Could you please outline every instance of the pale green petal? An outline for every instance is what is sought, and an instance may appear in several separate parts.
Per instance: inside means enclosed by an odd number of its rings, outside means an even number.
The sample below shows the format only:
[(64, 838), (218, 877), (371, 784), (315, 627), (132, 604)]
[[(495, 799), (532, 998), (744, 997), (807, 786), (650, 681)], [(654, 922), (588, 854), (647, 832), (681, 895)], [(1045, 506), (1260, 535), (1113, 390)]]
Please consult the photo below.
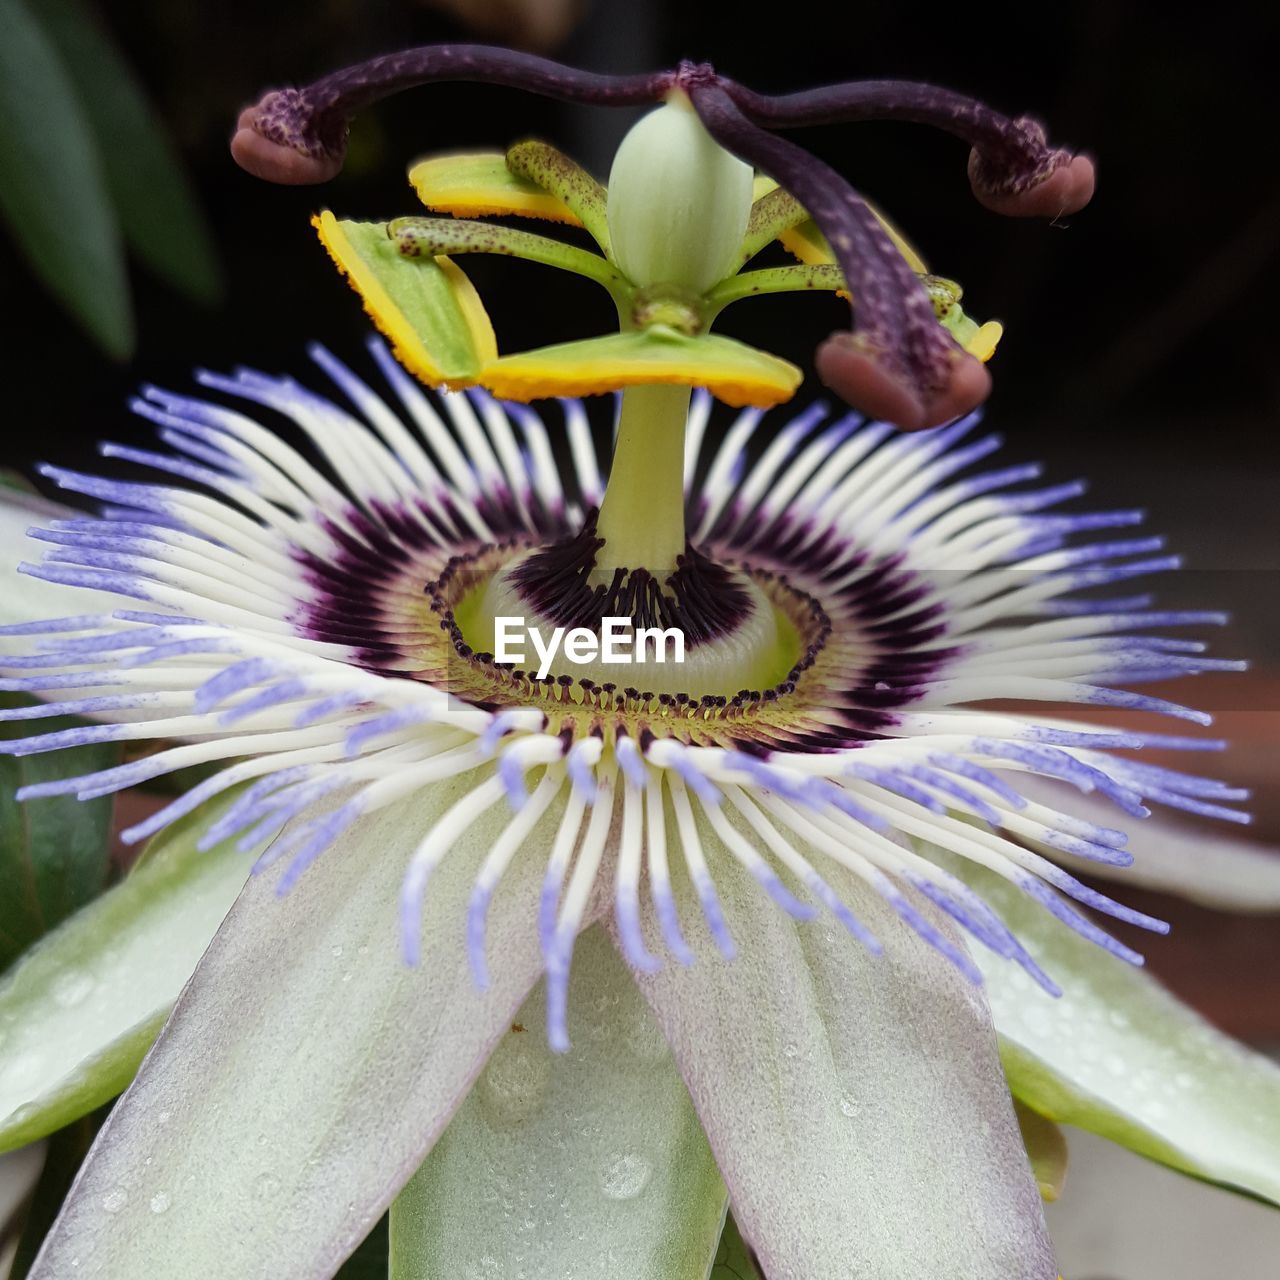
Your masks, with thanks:
[(226, 808), (227, 800), (205, 806), (154, 840), (132, 875), (81, 910), (29, 950), (0, 981), (0, 1151), (16, 1147), (58, 1129), (115, 1096), (126, 1087), (203, 952), (240, 890), (259, 849), (240, 854), (231, 841), (202, 854), (194, 847), (204, 829)]
[(985, 975), (1009, 1084), (1018, 1098), (1054, 1121), (1091, 1130), (1176, 1169), (1280, 1203), (1280, 1067), (1216, 1030), (1147, 975), (1084, 940), (990, 873), (965, 869), (952, 860), (947, 864), (959, 872), (994, 906), (1064, 993), (1058, 1000), (1047, 995), (1012, 964), (974, 951)]
[[(398, 899), (407, 860), (444, 811), (479, 781), (475, 774), (434, 786), (353, 825), (282, 898), (275, 893), (275, 874), (252, 879), (215, 938), (151, 1054), (102, 1131), (32, 1273), (33, 1280), (63, 1280), (79, 1258), (77, 1274), (121, 1280), (157, 1276), (199, 1280), (284, 1280), (333, 1274), (423, 1160), (539, 975), (535, 902), (544, 864), (537, 847), (526, 847), (499, 888), (489, 917), (494, 986), (483, 995), (474, 989), (464, 953), (465, 906), (477, 864), (511, 814), (499, 803), (481, 815), (445, 860), (426, 893), (423, 966), (406, 969), (400, 951)], [(535, 837), (559, 816), (554, 805)]]
[[(33, 494), (0, 485), (0, 580), (5, 588), (0, 593), (0, 625), (18, 624), (49, 618), (107, 612), (124, 607), (124, 602), (117, 596), (47, 582), (16, 572), (20, 562), (40, 559), (41, 546), (26, 536), (26, 529), (75, 514), (70, 509)], [(31, 637), (0, 637), (0, 655), (29, 652), (32, 646)]]
[(569, 1001), (569, 1030), (574, 1048), (561, 1058), (550, 1053), (545, 1034), (545, 989), (541, 983), (528, 999), (467, 1100), (421, 1169), (392, 1206), (392, 1280), (476, 1275), (553, 1277), (557, 1280), (593, 1280), (625, 1273), (627, 1280), (704, 1280), (717, 1247), (727, 1196), (683, 1082), (651, 1013), (603, 931), (592, 929), (576, 945)]
[(833, 886), (885, 944), (885, 955), (872, 957), (828, 918), (797, 927), (730, 858), (709, 830), (702, 829), (739, 957), (726, 963), (691, 923), (699, 954), (695, 965), (637, 977), (676, 1056), (730, 1192), (735, 1220), (769, 1276), (797, 1280), (867, 1277), (883, 1280), (962, 1277), (966, 1280), (1053, 1280), (1057, 1276), (1036, 1188), (999, 1066), (995, 1039), (982, 995), (857, 882), (834, 875)]
[[(1172, 893), (1217, 909), (1256, 913), (1280, 911), (1280, 849), (1237, 837), (1234, 828), (1187, 819), (1184, 815), (1157, 810), (1149, 819), (1129, 825), (1127, 847), (1134, 855), (1134, 865), (1123, 869), (1054, 853), (1055, 860), (1085, 874)], [(1072, 793), (1071, 813), (1104, 826), (1115, 826), (1115, 808), (1107, 801)], [(1027, 774), (1018, 787), (1028, 798), (1061, 808), (1064, 794), (1063, 786)]]

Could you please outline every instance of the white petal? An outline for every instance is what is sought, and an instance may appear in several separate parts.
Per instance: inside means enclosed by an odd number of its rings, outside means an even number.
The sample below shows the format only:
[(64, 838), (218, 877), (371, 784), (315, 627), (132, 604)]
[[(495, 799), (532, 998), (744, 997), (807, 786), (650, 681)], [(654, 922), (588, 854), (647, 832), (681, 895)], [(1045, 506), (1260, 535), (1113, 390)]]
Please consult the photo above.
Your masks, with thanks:
[(1053, 1280), (1057, 1276), (1036, 1190), (1001, 1073), (985, 1001), (941, 956), (893, 921), (888, 907), (835, 868), (839, 893), (886, 943), (885, 954), (874, 957), (832, 924), (795, 925), (766, 900), (750, 877), (717, 849), (717, 879), (730, 929), (739, 943), (738, 960), (725, 964), (701, 934), (695, 965), (636, 977), (673, 1048), (729, 1189), (735, 1217), (771, 1280), (830, 1280), (835, 1276), (897, 1280), (941, 1276), (980, 1280)]
[(441, 866), (426, 898), (423, 967), (405, 968), (398, 949), (397, 899), (405, 864), (427, 829), (475, 782), (474, 778), (443, 783), (351, 827), (283, 900), (275, 896), (272, 875), (251, 880), (205, 957), (156, 1046), (102, 1132), (32, 1274), (34, 1280), (70, 1275), (120, 1277), (151, 1275), (275, 1280), (331, 1274), (368, 1231), (440, 1134), (539, 973), (535, 904), (543, 863), (530, 848), (509, 870), (495, 897), (490, 919), (491, 945), (504, 959), (483, 996), (471, 984), (464, 941), (465, 908), (476, 864), (510, 816), (501, 804), (480, 817)]

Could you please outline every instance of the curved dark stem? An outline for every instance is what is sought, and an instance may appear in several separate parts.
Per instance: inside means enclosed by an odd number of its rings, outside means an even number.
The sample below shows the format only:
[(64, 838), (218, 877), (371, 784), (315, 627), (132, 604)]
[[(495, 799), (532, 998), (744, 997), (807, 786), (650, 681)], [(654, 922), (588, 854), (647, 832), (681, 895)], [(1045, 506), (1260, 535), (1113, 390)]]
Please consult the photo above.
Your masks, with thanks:
[(1019, 188), (1036, 184), (1069, 158), (1068, 153), (1047, 147), (1042, 127), (1027, 118), (1012, 119), (968, 96), (924, 83), (892, 80), (855, 81), (778, 96), (762, 95), (726, 79), (724, 84), (735, 103), (752, 122), (770, 130), (827, 124), (866, 121), (905, 121), (933, 126), (964, 140), (978, 152), (986, 178), (993, 186)]
[(865, 202), (833, 169), (792, 142), (769, 133), (747, 117), (723, 84), (707, 83), (690, 88), (691, 101), (709, 133), (728, 150), (768, 174), (800, 201), (827, 238), (856, 302), (854, 331), (877, 353), (923, 388), (934, 389), (946, 381), (955, 345), (940, 328), (927, 293)]
[(516, 88), (563, 101), (594, 105), (627, 106), (657, 102), (675, 81), (676, 73), (669, 71), (630, 76), (613, 76), (586, 72), (540, 57), (508, 49), (478, 45), (436, 45), (384, 55), (332, 73), (304, 87), (276, 91), (265, 96), (257, 109), (254, 126), (264, 137), (310, 155), (342, 155), (348, 119), (360, 108), (405, 89), (435, 82), (465, 80)]

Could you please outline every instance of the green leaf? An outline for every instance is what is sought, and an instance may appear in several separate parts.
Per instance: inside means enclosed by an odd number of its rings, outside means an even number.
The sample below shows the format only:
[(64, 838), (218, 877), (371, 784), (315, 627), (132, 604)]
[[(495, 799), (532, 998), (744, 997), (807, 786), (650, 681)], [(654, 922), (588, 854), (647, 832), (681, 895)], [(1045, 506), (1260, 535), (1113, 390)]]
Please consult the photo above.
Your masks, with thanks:
[[(1055, 1280), (1056, 1274), (1035, 1185), (1000, 1069), (995, 1038), (982, 994), (904, 924), (867, 886), (828, 862), (823, 872), (838, 895), (884, 944), (883, 955), (871, 955), (830, 917), (797, 926), (734, 860), (715, 830), (700, 822), (698, 829), (739, 954), (731, 963), (720, 957), (702, 929), (688, 928), (696, 962), (635, 977), (671, 1046), (727, 1185), (737, 1224), (758, 1255), (764, 1274), (806, 1280), (858, 1275), (884, 1280), (963, 1277), (967, 1280)], [(683, 878), (675, 887), (690, 917), (697, 908), (692, 889)]]
[(23, 0), (0, 0), (0, 175), (0, 211), (35, 272), (112, 356), (123, 359), (133, 350), (134, 332), (121, 236), (97, 147), (71, 78), (52, 43)]
[[(48, 1240), (32, 1280), (65, 1280), (73, 1258), (92, 1257), (100, 1274), (113, 1277), (207, 1275), (213, 1258), (219, 1275), (304, 1280), (334, 1274), (423, 1161), (541, 970), (536, 907), (547, 850), (530, 841), (508, 871), (491, 905), (490, 950), (501, 958), (488, 993), (474, 990), (465, 951), (465, 909), (478, 865), (511, 818), (494, 771), (438, 783), (359, 821), (329, 847), (284, 897), (273, 873), (253, 877), (224, 922), (128, 1093), (116, 1104)], [(406, 968), (400, 948), (399, 897), (407, 863), (423, 838), (480, 780), (492, 801), (453, 846), (431, 881), (424, 905), (422, 967)], [(552, 832), (564, 809), (553, 804), (534, 834)], [(108, 1194), (120, 1205), (114, 1214), (101, 1210)]]
[(1280, 1067), (1216, 1030), (1147, 975), (1087, 942), (995, 875), (931, 850), (929, 854), (961, 875), (993, 905), (1064, 994), (1055, 1000), (1032, 983), (1023, 970), (988, 953), (974, 954), (984, 973), (1009, 1085), (1022, 1102), (1055, 1122), (1090, 1130), (1179, 1171), (1280, 1204)]
[(72, 78), (88, 122), (96, 138), (109, 192), (128, 244), (157, 274), (198, 301), (209, 303), (218, 299), (222, 287), (210, 231), (177, 154), (135, 75), (91, 8), (77, 0), (41, 0), (38, 11), (46, 33), (57, 47)]
[[(73, 794), (18, 802), (14, 795), (19, 786), (74, 777), (109, 767), (118, 762), (121, 750), (117, 744), (100, 744), (20, 757), (0, 756), (0, 885), (0, 971), (13, 962), (28, 946), (100, 893), (108, 875), (113, 797), (107, 796), (81, 802)], [(36, 721), (0, 722), (0, 740), (28, 736), (34, 731), (58, 731), (81, 723), (70, 717), (54, 717)], [(33, 699), (0, 693), (0, 707), (13, 708), (34, 705)]]
[(0, 1150), (8, 1150), (55, 1131), (115, 1096), (127, 1085), (204, 950), (242, 886), (257, 851), (239, 853), (230, 842), (202, 854), (195, 847), (200, 834), (232, 801), (228, 795), (201, 808), (151, 841), (145, 858), (128, 878), (85, 907), (25, 954), (0, 983)]
[(523, 1005), (469, 1097), (421, 1168), (392, 1205), (392, 1280), (419, 1280), (492, 1271), (497, 1275), (531, 1274), (565, 1280), (592, 1280), (625, 1272), (628, 1280), (705, 1280), (726, 1208), (726, 1192), (671, 1054), (627, 969), (602, 931), (594, 928), (580, 938), (575, 953), (569, 1002), (571, 1052), (559, 1058), (550, 1053), (545, 1034), (545, 987), (541, 983)]

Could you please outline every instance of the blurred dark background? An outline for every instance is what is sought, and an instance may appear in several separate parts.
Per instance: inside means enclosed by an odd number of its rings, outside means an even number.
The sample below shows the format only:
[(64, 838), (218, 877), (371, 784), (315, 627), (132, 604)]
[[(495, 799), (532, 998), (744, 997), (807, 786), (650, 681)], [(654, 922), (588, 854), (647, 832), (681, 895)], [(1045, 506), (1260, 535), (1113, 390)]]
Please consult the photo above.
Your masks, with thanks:
[[(963, 282), (969, 314), (1005, 321), (989, 414), (1017, 455), (1043, 457), (1058, 478), (1089, 474), (1098, 502), (1148, 506), (1154, 525), (1188, 556), (1189, 571), (1168, 579), (1167, 597), (1179, 603), (1233, 607), (1238, 618), (1223, 650), (1258, 661), (1250, 677), (1204, 678), (1194, 700), (1222, 712), (1222, 729), (1241, 743), (1228, 771), (1260, 787), (1261, 834), (1280, 834), (1271, 785), (1278, 764), (1277, 575), (1280, 564), (1280, 374), (1275, 317), (1280, 290), (1280, 171), (1274, 163), (1280, 9), (1230, 1), (1177, 13), (1163, 6), (1098, 1), (1070, 4), (732, 6), (676, 0), (291, 0), (173, 5), (156, 1), (26, 0), (31, 13), (92, 14), (138, 79), (188, 174), (211, 231), (222, 285), (220, 301), (200, 305), (137, 265), (129, 272), (137, 339), (131, 359), (112, 360), (40, 285), (9, 237), (0, 238), (0, 289), (6, 305), (4, 465), (25, 470), (42, 457), (86, 464), (98, 438), (146, 439), (148, 428), (127, 415), (125, 399), (141, 380), (188, 388), (191, 367), (242, 363), (311, 377), (302, 346), (317, 337), (361, 365), (366, 321), (307, 226), (317, 206), (372, 220), (415, 210), (404, 172), (410, 160), (437, 149), (500, 148), (531, 133), (553, 141), (603, 177), (631, 115), (566, 107), (501, 89), (442, 85), (413, 91), (368, 111), (355, 123), (346, 171), (325, 189), (268, 187), (236, 169), (225, 145), (238, 109), (268, 86), (303, 81), (387, 49), (442, 40), (477, 39), (521, 45), (591, 68), (623, 73), (702, 58), (758, 89), (777, 92), (857, 76), (931, 79), (1045, 120), (1056, 143), (1090, 150), (1100, 166), (1098, 198), (1064, 225), (998, 219), (969, 196), (963, 143), (912, 125), (861, 125), (796, 134), (890, 213), (941, 273)], [(506, 350), (598, 332), (612, 323), (603, 294), (531, 264), (468, 258)], [(814, 344), (841, 321), (843, 303), (798, 295), (734, 309), (724, 328), (808, 366)], [(110, 99), (85, 104), (111, 127)], [(810, 378), (798, 402), (821, 390)], [(83, 252), (70, 235), (60, 251)]]
[[(970, 314), (1006, 321), (990, 412), (1018, 447), (1097, 474), (1123, 467), (1126, 493), (1140, 489), (1145, 464), (1183, 463), (1191, 476), (1227, 462), (1275, 476), (1273, 430), (1280, 408), (1275, 316), (1280, 289), (1280, 173), (1273, 161), (1280, 112), (1273, 84), (1280, 9), (1228, 2), (1186, 10), (1128, 3), (953, 6), (814, 4), (769, 10), (672, 0), (437, 0), (326, 0), (189, 4), (103, 2), (96, 10), (142, 82), (189, 169), (213, 230), (226, 288), (220, 306), (196, 307), (140, 270), (132, 273), (138, 342), (132, 363), (106, 359), (36, 284), (8, 241), (0, 246), (0, 285), (6, 304), (6, 461), (15, 465), (121, 429), (121, 402), (138, 379), (183, 381), (193, 363), (299, 367), (302, 342), (313, 336), (351, 352), (365, 331), (359, 309), (323, 256), (306, 221), (318, 204), (368, 219), (413, 211), (404, 166), (431, 149), (502, 146), (525, 134), (546, 136), (604, 175), (627, 112), (593, 113), (497, 89), (439, 85), (395, 98), (357, 120), (347, 170), (326, 189), (263, 186), (232, 165), (225, 143), (237, 110), (269, 85), (306, 80), (344, 63), (408, 44), (474, 38), (529, 44), (581, 65), (621, 72), (704, 58), (761, 90), (783, 90), (862, 75), (932, 79), (1048, 121), (1052, 139), (1093, 152), (1101, 178), (1096, 201), (1066, 226), (1004, 220), (982, 210), (968, 194), (963, 143), (909, 124), (826, 128), (798, 136), (883, 205), (920, 245), (934, 268), (963, 282)], [(506, 345), (584, 334), (601, 312), (587, 286), (580, 295), (537, 267), (471, 260)], [(841, 310), (803, 297), (740, 309), (725, 324), (804, 365)]]

